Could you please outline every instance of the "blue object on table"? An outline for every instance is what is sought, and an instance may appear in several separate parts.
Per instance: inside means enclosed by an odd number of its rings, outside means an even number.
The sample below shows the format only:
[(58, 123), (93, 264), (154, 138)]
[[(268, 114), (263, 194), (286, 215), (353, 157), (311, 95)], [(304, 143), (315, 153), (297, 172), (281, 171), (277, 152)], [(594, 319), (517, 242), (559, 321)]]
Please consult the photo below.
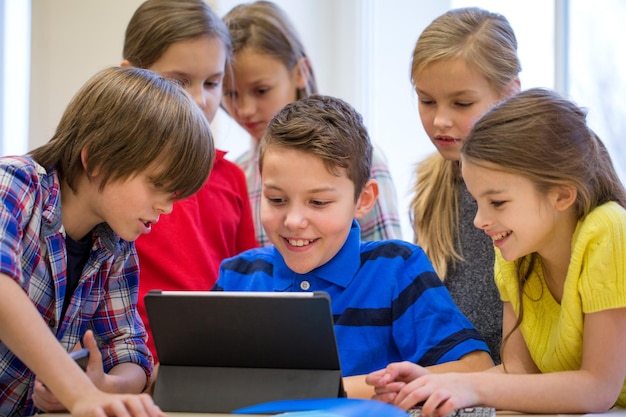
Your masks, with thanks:
[(374, 400), (342, 398), (321, 398), (317, 399), (287, 400), (267, 402), (238, 409), (233, 411), (234, 414), (256, 414), (279, 413), (286, 417), (390, 417), (407, 417), (408, 413), (393, 405)]

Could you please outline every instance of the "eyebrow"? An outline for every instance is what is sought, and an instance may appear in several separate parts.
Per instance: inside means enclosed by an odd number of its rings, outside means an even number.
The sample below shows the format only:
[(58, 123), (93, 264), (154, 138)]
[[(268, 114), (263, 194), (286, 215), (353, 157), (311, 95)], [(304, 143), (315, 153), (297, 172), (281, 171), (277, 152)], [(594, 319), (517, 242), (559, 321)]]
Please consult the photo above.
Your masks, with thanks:
[(488, 189), (480, 194), (479, 197), (484, 197), (491, 196), (491, 195), (503, 193), (506, 190), (498, 189)]
[[(450, 97), (456, 97), (461, 96), (467, 94), (476, 94), (477, 92), (476, 90), (468, 89), (464, 89), (466, 90), (461, 90), (453, 92)], [(432, 96), (429, 93), (416, 87), (415, 89), (417, 94), (425, 94), (423, 95)]]
[[(334, 187), (330, 186), (325, 186), (321, 187), (315, 188), (309, 190), (305, 190), (305, 192), (312, 194), (314, 194), (324, 192), (335, 192), (339, 191)], [(263, 183), (263, 187), (278, 191), (283, 191), (281, 190), (283, 189), (276, 185), (274, 185), (270, 183)]]
[[(163, 76), (170, 77), (189, 77), (192, 75), (187, 72), (182, 71), (178, 70), (173, 70), (175, 71), (166, 71), (162, 72)], [(211, 74), (207, 77), (204, 79), (209, 79), (217, 77), (224, 76), (224, 71), (219, 71)]]

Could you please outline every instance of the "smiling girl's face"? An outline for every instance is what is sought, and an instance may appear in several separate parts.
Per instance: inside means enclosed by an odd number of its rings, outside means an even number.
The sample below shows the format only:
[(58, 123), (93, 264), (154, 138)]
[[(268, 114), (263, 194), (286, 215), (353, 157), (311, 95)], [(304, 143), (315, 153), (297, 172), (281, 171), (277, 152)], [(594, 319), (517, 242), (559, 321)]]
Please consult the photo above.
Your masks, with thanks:
[(571, 238), (571, 230), (562, 227), (568, 215), (557, 208), (559, 203), (559, 193), (557, 189), (542, 193), (531, 180), (523, 176), (505, 172), (495, 163), (483, 162), (479, 166), (464, 159), (461, 164), (463, 177), (469, 191), (477, 202), (478, 209), (474, 221), (474, 225), (485, 232), (492, 240), (495, 246), (499, 248), (504, 259), (510, 262), (534, 252), (547, 258), (552, 250)]

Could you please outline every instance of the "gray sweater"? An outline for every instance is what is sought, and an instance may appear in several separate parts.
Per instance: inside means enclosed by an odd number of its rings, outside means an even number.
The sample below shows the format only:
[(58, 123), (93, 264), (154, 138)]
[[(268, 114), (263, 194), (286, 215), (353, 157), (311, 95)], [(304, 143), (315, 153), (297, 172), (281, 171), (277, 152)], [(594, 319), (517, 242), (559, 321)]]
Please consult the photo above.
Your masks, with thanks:
[(456, 248), (466, 261), (449, 264), (445, 284), (459, 308), (475, 326), (485, 339), (491, 351), (493, 360), (497, 364), (501, 363), (499, 351), (502, 337), (502, 304), (494, 278), (494, 247), (490, 238), (481, 230), (475, 227), (473, 223), (477, 208), (475, 201), (469, 193), (464, 182), (461, 180), (459, 187), (459, 222), (460, 248)]

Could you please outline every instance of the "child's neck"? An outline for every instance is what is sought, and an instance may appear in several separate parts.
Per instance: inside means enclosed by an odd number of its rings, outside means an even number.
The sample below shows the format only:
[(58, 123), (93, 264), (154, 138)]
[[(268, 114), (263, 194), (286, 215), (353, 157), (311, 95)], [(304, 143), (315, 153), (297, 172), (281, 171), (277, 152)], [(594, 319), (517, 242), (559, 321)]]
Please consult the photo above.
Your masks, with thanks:
[(95, 225), (88, 221), (88, 212), (84, 200), (79, 192), (74, 192), (64, 180), (61, 184), (61, 201), (62, 223), (66, 234), (75, 240), (79, 241), (92, 230)]
[(567, 265), (564, 266), (543, 258), (540, 255), (540, 260), (544, 279), (547, 287), (555, 300), (560, 304), (562, 298), (565, 281), (567, 274)]
[(551, 241), (545, 243), (545, 250), (541, 251), (539, 254), (543, 275), (547, 285), (554, 298), (560, 303), (571, 258), (571, 243), (578, 221), (574, 208), (571, 207), (560, 214), (559, 219), (555, 224), (551, 234)]

